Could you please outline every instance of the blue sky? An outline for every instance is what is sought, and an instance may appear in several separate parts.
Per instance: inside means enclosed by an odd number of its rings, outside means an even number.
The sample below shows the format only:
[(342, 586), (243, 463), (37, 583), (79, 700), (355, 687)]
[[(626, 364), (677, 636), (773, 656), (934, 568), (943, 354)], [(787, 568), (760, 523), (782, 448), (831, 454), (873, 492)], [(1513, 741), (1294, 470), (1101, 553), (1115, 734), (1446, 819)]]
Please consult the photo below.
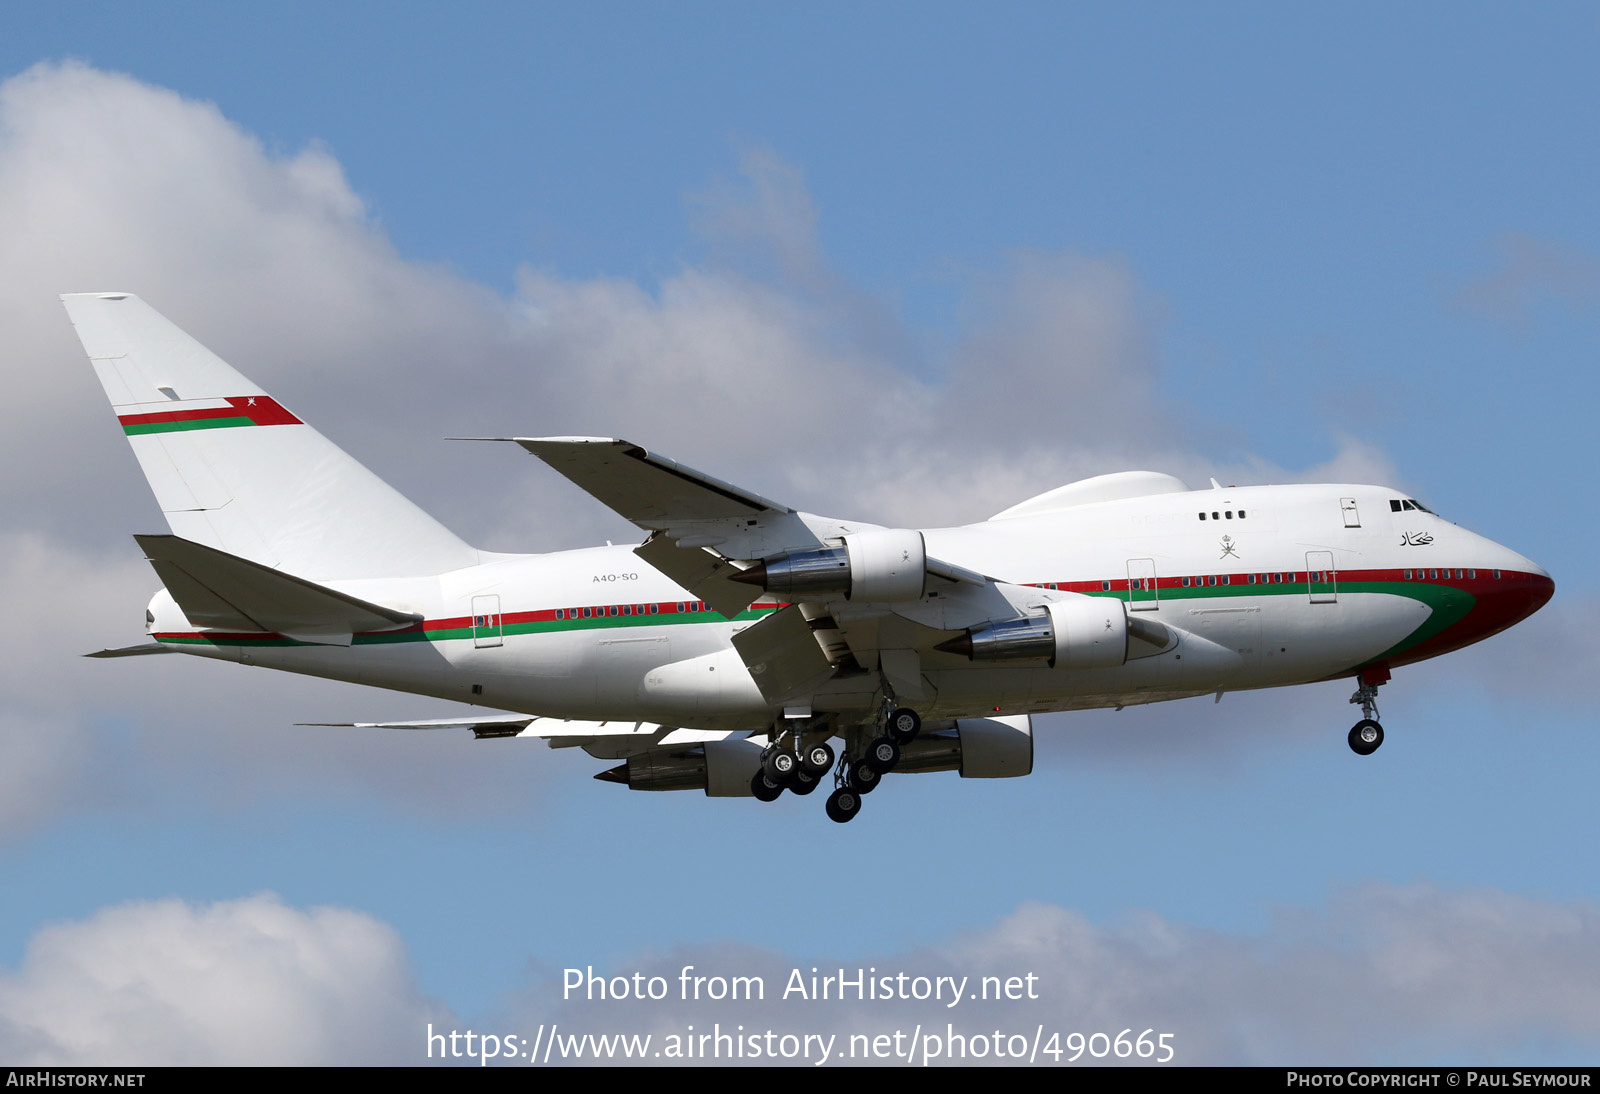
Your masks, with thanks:
[[(418, 1060), (421, 1025), (614, 1020), (620, 1012), (565, 1010), (548, 977), (573, 964), (608, 968), (943, 962), (984, 972), (1001, 951), (1045, 970), (1055, 994), (1015, 1022), (1167, 1024), (1188, 1062), (1594, 1061), (1600, 875), (1591, 852), (1596, 684), (1592, 409), (1600, 334), (1596, 16), (1586, 7), (1057, 5), (503, 5), (144, 9), (93, 4), (10, 12), (0, 55), (0, 318), (17, 389), (4, 432), (4, 589), (19, 621), (0, 686), (0, 1057), (23, 1060)], [(1348, 684), (1042, 720), (1037, 772), (1014, 783), (905, 778), (851, 826), (828, 825), (818, 807), (630, 793), (588, 779), (603, 763), (535, 744), (294, 729), (295, 722), (431, 716), (427, 701), (177, 659), (83, 662), (83, 650), (135, 641), (153, 577), (126, 536), (160, 522), (54, 296), (105, 287), (137, 291), (474, 542), (505, 551), (577, 547), (632, 531), (534, 463), (438, 439), (505, 431), (622, 435), (806, 509), (891, 522), (970, 520), (1080, 475), (1147, 465), (1196, 482), (1387, 481), (1549, 568), (1558, 596), (1532, 621), (1478, 648), (1399, 672), (1381, 696), (1388, 743), (1366, 761), (1347, 751)], [(335, 986), (287, 958), (235, 968), (239, 937), (289, 939), (348, 973)], [(292, 1001), (344, 1037), (260, 1037)], [(169, 1005), (170, 1021), (152, 1030), (108, 985), (134, 983)], [(208, 967), (253, 1001), (230, 1026), (206, 1002)], [(921, 1021), (838, 1010), (839, 1029)], [(693, 1008), (629, 1022), (705, 1021)]]

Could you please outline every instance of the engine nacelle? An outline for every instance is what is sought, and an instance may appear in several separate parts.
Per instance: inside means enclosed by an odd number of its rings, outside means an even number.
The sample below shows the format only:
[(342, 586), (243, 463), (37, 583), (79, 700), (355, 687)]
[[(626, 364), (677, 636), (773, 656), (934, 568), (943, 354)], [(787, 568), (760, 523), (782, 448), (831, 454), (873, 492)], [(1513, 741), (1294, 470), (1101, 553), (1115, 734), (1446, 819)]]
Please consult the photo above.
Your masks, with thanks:
[(1128, 629), (1127, 616), (1122, 601), (1117, 598), (1084, 596), (1049, 602), (1046, 607), (1055, 632), (1055, 648), (1051, 663), (1054, 668), (1091, 669), (1121, 666), (1126, 662), (1128, 651)]
[(1020, 619), (998, 621), (971, 628), (966, 634), (940, 644), (937, 649), (966, 656), (975, 661), (1045, 660), (1055, 668), (1088, 669), (1115, 667), (1125, 663), (1128, 656), (1129, 623), (1121, 600), (1107, 597), (1074, 596), (1067, 599), (1054, 600)]
[(705, 791), (708, 796), (751, 796), (752, 779), (761, 766), (763, 746), (746, 737), (707, 742), (704, 747), (706, 775)]
[(962, 777), (979, 778), (1017, 777), (1030, 774), (1033, 766), (1033, 742), (1030, 716), (1021, 715), (1004, 717), (959, 719), (949, 731), (924, 732), (902, 748), (897, 772), (923, 772), (957, 770)]
[(894, 602), (918, 600), (923, 596), (926, 584), (927, 562), (923, 537), (920, 532), (904, 529), (884, 529), (852, 534), (845, 537), (851, 575), (849, 599), (867, 602)]
[(851, 600), (869, 602), (906, 602), (920, 599), (925, 591), (927, 562), (922, 533), (906, 529), (881, 529), (845, 535), (843, 547), (796, 551), (772, 556), (730, 579), (757, 586), (774, 595), (795, 598), (842, 595)]
[(702, 746), (678, 751), (652, 751), (629, 757), (626, 762), (603, 775), (608, 781), (621, 782), (635, 791), (704, 790), (707, 796), (751, 796), (751, 780), (761, 765), (762, 745), (745, 738), (708, 742)]
[(696, 748), (679, 752), (647, 752), (629, 757), (624, 764), (603, 774), (609, 781), (622, 782), (633, 790), (657, 791), (703, 789), (707, 786), (707, 764), (703, 749)]

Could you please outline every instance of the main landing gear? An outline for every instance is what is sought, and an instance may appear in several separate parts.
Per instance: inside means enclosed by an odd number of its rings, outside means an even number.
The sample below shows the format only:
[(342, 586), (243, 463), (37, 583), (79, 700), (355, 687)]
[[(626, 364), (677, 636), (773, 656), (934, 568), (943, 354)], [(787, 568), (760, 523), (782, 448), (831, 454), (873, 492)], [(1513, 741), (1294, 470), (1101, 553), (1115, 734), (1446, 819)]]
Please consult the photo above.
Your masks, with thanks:
[[(910, 708), (892, 708), (887, 703), (881, 724), (855, 727), (845, 735), (846, 747), (834, 773), (835, 790), (828, 796), (825, 811), (833, 821), (844, 824), (859, 813), (863, 796), (877, 788), (882, 778), (899, 763), (902, 746), (910, 743), (920, 731), (921, 717)], [(760, 801), (775, 801), (785, 789), (803, 796), (815, 791), (829, 771), (835, 768), (835, 754), (824, 738), (831, 730), (824, 723), (809, 729), (782, 730), (763, 753), (761, 767), (751, 779), (751, 792)], [(875, 727), (879, 735), (867, 737)]]
[(1379, 716), (1376, 700), (1378, 687), (1391, 677), (1386, 667), (1364, 670), (1358, 678), (1359, 686), (1349, 701), (1362, 707), (1363, 718), (1352, 727), (1347, 738), (1349, 746), (1356, 754), (1364, 756), (1372, 754), (1383, 744), (1384, 732), (1378, 720)]

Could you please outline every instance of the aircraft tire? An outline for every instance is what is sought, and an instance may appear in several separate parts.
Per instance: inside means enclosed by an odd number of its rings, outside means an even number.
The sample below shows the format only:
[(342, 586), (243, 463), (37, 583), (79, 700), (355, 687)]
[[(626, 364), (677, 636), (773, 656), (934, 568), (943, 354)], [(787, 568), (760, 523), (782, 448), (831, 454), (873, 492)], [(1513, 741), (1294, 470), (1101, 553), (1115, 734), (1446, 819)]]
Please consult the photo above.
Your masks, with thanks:
[(871, 792), (881, 784), (881, 775), (867, 760), (855, 760), (850, 763), (847, 772), (847, 783), (859, 794), (863, 795)]
[(886, 774), (894, 768), (900, 759), (900, 748), (891, 737), (885, 736), (874, 739), (869, 746), (866, 761), (879, 775)]
[(827, 799), (825, 810), (829, 818), (838, 823), (846, 823), (855, 817), (860, 810), (861, 800), (857, 790), (847, 786), (835, 790)]
[(803, 754), (801, 766), (811, 774), (819, 777), (832, 769), (835, 757), (832, 748), (823, 741), (806, 748)]
[(1359, 755), (1369, 755), (1376, 751), (1383, 743), (1384, 733), (1380, 723), (1370, 719), (1364, 719), (1352, 727), (1348, 736), (1349, 747)]
[(751, 785), (752, 795), (761, 801), (768, 802), (775, 801), (782, 793), (784, 789), (784, 784), (772, 780), (762, 771), (758, 771), (752, 776)]
[(890, 716), (888, 723), (888, 733), (898, 745), (904, 745), (915, 739), (921, 728), (921, 717), (911, 708), (897, 708)]
[(793, 752), (773, 747), (763, 759), (762, 768), (769, 779), (776, 783), (787, 783), (795, 773), (798, 766), (798, 759)]
[(821, 784), (820, 779), (801, 770), (797, 770), (788, 783), (788, 789), (793, 793), (800, 796), (805, 796), (814, 792)]

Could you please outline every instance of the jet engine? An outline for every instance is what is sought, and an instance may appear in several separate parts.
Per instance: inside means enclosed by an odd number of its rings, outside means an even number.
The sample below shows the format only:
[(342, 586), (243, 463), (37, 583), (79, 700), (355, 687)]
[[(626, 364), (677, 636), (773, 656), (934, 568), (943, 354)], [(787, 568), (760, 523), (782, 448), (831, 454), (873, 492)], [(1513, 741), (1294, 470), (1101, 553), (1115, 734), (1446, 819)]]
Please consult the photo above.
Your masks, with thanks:
[(923, 772), (957, 770), (963, 778), (995, 778), (1024, 776), (1031, 773), (1033, 762), (1033, 740), (1029, 715), (1007, 717), (959, 719), (950, 730), (930, 732), (927, 728), (913, 740), (902, 747), (896, 772)]
[(707, 742), (702, 746), (676, 751), (654, 750), (629, 757), (625, 762), (596, 776), (605, 781), (619, 782), (635, 790), (704, 790), (708, 796), (751, 796), (750, 781), (761, 765), (761, 748), (746, 738)]
[(844, 546), (793, 551), (771, 556), (730, 579), (755, 586), (774, 595), (799, 599), (842, 595), (848, 599), (869, 602), (900, 602), (920, 600), (926, 588), (927, 560), (922, 534), (912, 529), (878, 529), (843, 536)]
[(1120, 666), (1127, 661), (1130, 636), (1158, 646), (1167, 644), (1166, 628), (1160, 624), (1144, 621), (1130, 621), (1120, 600), (1106, 597), (1074, 596), (1069, 599), (1051, 601), (1022, 618), (985, 623), (935, 647), (941, 651), (963, 655), (975, 661), (1046, 660), (1054, 668), (1093, 669)]

